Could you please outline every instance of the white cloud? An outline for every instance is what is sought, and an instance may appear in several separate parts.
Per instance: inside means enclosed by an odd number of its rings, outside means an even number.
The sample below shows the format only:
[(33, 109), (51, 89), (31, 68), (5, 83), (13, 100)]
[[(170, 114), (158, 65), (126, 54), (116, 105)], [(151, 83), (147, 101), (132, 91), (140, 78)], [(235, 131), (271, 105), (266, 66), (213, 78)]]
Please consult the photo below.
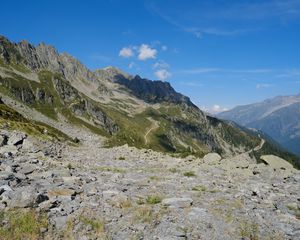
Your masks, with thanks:
[(227, 108), (219, 106), (221, 105), (215, 104), (216, 105), (212, 105), (214, 106), (208, 111), (214, 114), (220, 113), (221, 112), (226, 111), (229, 109)]
[(152, 48), (148, 45), (147, 44), (143, 44), (139, 47), (138, 52), (139, 52), (138, 59), (143, 61), (149, 59), (154, 59), (156, 58), (157, 50), (153, 48)]
[(178, 72), (185, 74), (196, 74), (207, 73), (218, 72), (221, 70), (218, 68), (196, 68), (192, 69), (187, 69), (181, 70)]
[(184, 69), (179, 71), (179, 73), (188, 74), (193, 74), (212, 73), (216, 73), (214, 72), (223, 73), (242, 74), (265, 74), (274, 72), (274, 70), (272, 69), (233, 69), (215, 68), (208, 68), (198, 67), (200, 68)]
[(262, 84), (257, 84), (256, 87), (257, 89), (261, 89), (268, 88), (273, 86), (273, 84), (260, 83)]
[(124, 47), (120, 50), (119, 55), (120, 56), (126, 58), (132, 57), (134, 54), (133, 50), (131, 49), (133, 48), (128, 47)]
[(158, 79), (164, 81), (168, 78), (171, 77), (171, 73), (169, 72), (165, 69), (159, 69), (161, 70), (157, 70), (154, 74)]
[(169, 64), (162, 60), (159, 61), (153, 64), (153, 69), (162, 68), (160, 69), (165, 69), (170, 67)]

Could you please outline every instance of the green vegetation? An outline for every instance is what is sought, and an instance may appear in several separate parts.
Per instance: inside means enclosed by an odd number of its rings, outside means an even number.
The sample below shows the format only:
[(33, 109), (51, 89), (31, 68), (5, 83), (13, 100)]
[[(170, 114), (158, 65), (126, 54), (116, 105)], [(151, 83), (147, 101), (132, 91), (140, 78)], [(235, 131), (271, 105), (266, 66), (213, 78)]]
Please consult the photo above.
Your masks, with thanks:
[(208, 190), (207, 189), (206, 186), (198, 185), (200, 186), (196, 186), (191, 189), (194, 191), (204, 192)]
[(183, 175), (187, 177), (195, 177), (196, 176), (195, 172), (191, 171), (187, 171), (186, 173), (185, 171)]
[(146, 203), (149, 204), (153, 205), (156, 204), (160, 203), (162, 201), (162, 197), (158, 195), (154, 195), (152, 196), (148, 196), (146, 199)]
[[(90, 115), (85, 116), (86, 121), (82, 119), (77, 117), (71, 110), (70, 105), (75, 105), (80, 99), (84, 99), (84, 97), (78, 94), (77, 90), (73, 91), (77, 93), (77, 98), (70, 102), (64, 99), (65, 96), (61, 96), (57, 90), (54, 85), (54, 78), (57, 83), (62, 84), (68, 88), (73, 89), (68, 82), (64, 80), (60, 74), (54, 74), (48, 71), (40, 71), (38, 75), (40, 82), (31, 81), (23, 77), (12, 72), (8, 72), (12, 77), (1, 79), (2, 85), (0, 85), (0, 92), (26, 104), (40, 112), (46, 116), (55, 120), (58, 118), (58, 113), (62, 115), (70, 122), (76, 125), (85, 127), (89, 129), (93, 132), (101, 135), (108, 136), (108, 133), (100, 126), (96, 126), (90, 121), (91, 117)], [(39, 96), (39, 99), (36, 97)]]
[(180, 171), (176, 168), (171, 168), (168, 170), (172, 173), (178, 173)]
[(97, 234), (101, 234), (105, 233), (105, 225), (103, 220), (101, 219), (92, 219), (89, 217), (82, 215), (79, 217), (79, 221), (83, 223), (86, 226), (91, 226), (92, 231), (96, 232)]
[[(248, 150), (255, 148), (256, 146), (260, 144), (261, 139), (258, 137), (249, 133), (246, 129), (239, 129), (242, 128), (236, 125), (232, 125), (232, 123), (228, 122), (226, 124), (224, 123), (221, 124), (221, 128), (219, 128), (219, 131), (222, 137), (228, 142), (237, 147), (242, 146), (243, 146)], [(216, 119), (211, 117), (209, 119), (212, 124), (215, 124), (214, 121), (220, 121)]]
[[(94, 133), (108, 137), (106, 147), (119, 146), (125, 144), (139, 148), (149, 148), (158, 151), (169, 153), (176, 157), (185, 157), (189, 155), (194, 155), (198, 157), (202, 157), (209, 152), (216, 152), (222, 155), (223, 151), (218, 138), (221, 138), (232, 145), (239, 148), (243, 145), (246, 151), (252, 149), (260, 143), (260, 139), (257, 135), (246, 129), (240, 127), (232, 123), (225, 123), (213, 117), (205, 117), (196, 107), (164, 102), (160, 104), (160, 108), (156, 109), (149, 107), (142, 112), (133, 116), (125, 112), (130, 109), (137, 103), (127, 100), (113, 99), (113, 102), (106, 104), (102, 104), (91, 99), (81, 93), (71, 86), (69, 82), (60, 74), (54, 73), (44, 70), (38, 73), (39, 82), (27, 79), (25, 74), (30, 72), (16, 51), (8, 63), (1, 60), (0, 64), (8, 69), (5, 72), (8, 77), (1, 78), (0, 92), (26, 104), (52, 119), (57, 120), (59, 116), (63, 116), (69, 122), (75, 125), (89, 129)], [(300, 168), (300, 159), (297, 157), (279, 148), (272, 143), (266, 143), (260, 151), (252, 154), (258, 159), (264, 154), (273, 154), (283, 158), (292, 163), (295, 167)], [(14, 48), (4, 39), (4, 44), (14, 52)], [(98, 113), (104, 119), (101, 125), (97, 119)], [(12, 71), (13, 68), (23, 73), (19, 75)], [(147, 142), (144, 137), (151, 127), (153, 130), (147, 134)], [(157, 124), (158, 128), (153, 128), (154, 120)], [(115, 127), (113, 132), (111, 126)], [(30, 132), (33, 129), (26, 129)], [(213, 132), (211, 126), (214, 126)], [(55, 131), (53, 128), (51, 132)]]
[(258, 224), (254, 222), (242, 221), (240, 224), (239, 228), (240, 236), (243, 238), (251, 240), (256, 240), (260, 239), (259, 236), (259, 226)]
[(89, 238), (87, 239), (109, 239), (106, 232), (105, 227), (105, 223), (103, 219), (82, 213), (82, 214), (77, 217), (73, 217), (69, 218), (67, 222), (67, 226), (65, 230), (62, 234), (63, 234), (62, 239), (77, 239), (82, 233), (81, 234), (81, 229), (74, 229), (75, 224), (74, 223), (75, 221), (79, 221), (81, 225), (85, 228), (89, 227), (92, 230), (87, 233), (84, 234)]
[(134, 213), (133, 220), (134, 222), (138, 222), (149, 223), (153, 221), (156, 217), (154, 212), (152, 208), (153, 207), (147, 206), (141, 206), (137, 208)]
[(36, 137), (42, 139), (48, 139), (65, 140), (72, 141), (72, 139), (65, 134), (56, 129), (49, 126), (45, 124), (33, 121), (30, 121), (25, 118), (20, 114), (14, 110), (3, 104), (0, 104), (0, 126), (3, 128), (8, 128), (14, 130), (18, 130), (23, 131), (28, 134)]
[(40, 229), (48, 227), (48, 221), (45, 215), (41, 214), (37, 214), (34, 210), (25, 209), (27, 210), (13, 210), (6, 212), (0, 211), (0, 223), (7, 221), (6, 225), (0, 225), (0, 239), (14, 239), (19, 240), (23, 239), (34, 240), (41, 238), (41, 234)]

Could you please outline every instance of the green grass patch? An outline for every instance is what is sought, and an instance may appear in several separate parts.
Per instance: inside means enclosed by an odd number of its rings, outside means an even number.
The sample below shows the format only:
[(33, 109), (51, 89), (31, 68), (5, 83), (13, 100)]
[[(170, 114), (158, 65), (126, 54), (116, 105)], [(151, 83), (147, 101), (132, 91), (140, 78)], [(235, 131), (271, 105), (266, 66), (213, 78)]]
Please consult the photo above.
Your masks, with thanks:
[(192, 189), (193, 191), (206, 192), (207, 190), (206, 186), (200, 185), (198, 186), (194, 186)]
[(184, 172), (183, 175), (187, 177), (195, 177), (196, 175), (194, 171), (186, 171), (188, 172)]
[(17, 130), (22, 131), (37, 138), (42, 139), (65, 141), (74, 141), (70, 137), (56, 129), (43, 123), (33, 121), (25, 118), (20, 114), (14, 110), (4, 104), (0, 104), (0, 124), (1, 128), (6, 127), (12, 130)]
[(153, 205), (156, 204), (161, 203), (162, 199), (162, 197), (158, 195), (151, 195), (153, 196), (148, 196), (146, 199), (146, 203), (149, 204)]
[(1, 222), (6, 221), (8, 222), (3, 226), (0, 225), (0, 239), (25, 239), (32, 240), (41, 239), (41, 235), (40, 230), (42, 228), (48, 228), (48, 221), (45, 215), (41, 214), (37, 214), (34, 210), (25, 209), (27, 210), (13, 210), (6, 212), (0, 211), (0, 218)]

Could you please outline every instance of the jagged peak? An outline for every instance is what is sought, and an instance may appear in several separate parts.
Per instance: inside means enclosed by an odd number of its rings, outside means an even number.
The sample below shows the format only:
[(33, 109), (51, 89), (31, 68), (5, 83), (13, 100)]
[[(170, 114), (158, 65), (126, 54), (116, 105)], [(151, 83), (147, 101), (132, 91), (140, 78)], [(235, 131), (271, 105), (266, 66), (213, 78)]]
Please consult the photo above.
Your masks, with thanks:
[(102, 78), (108, 78), (108, 80), (113, 81), (116, 76), (121, 76), (127, 79), (131, 79), (132, 77), (131, 75), (120, 69), (116, 67), (110, 66), (100, 69), (96, 69), (94, 72), (96, 75)]

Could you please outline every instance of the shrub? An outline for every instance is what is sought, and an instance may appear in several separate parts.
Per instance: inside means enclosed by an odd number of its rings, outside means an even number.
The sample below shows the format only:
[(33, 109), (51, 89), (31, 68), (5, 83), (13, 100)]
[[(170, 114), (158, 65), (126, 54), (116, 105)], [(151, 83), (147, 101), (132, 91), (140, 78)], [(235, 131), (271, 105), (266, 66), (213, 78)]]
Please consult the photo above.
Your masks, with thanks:
[(184, 176), (189, 177), (194, 177), (197, 175), (192, 171), (188, 171), (184, 173)]
[(146, 200), (146, 203), (150, 204), (154, 205), (152, 204), (157, 204), (161, 202), (162, 200), (162, 198), (161, 197), (157, 195), (152, 195), (154, 196), (148, 196)]

